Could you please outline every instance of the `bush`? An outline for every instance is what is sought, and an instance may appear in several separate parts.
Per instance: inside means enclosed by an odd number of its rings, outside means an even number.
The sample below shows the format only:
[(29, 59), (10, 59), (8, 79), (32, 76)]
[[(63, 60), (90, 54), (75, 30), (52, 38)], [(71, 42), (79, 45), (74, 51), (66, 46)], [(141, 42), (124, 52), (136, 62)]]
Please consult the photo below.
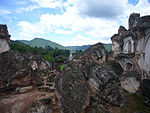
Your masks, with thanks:
[(44, 58), (48, 61), (52, 61), (54, 58), (52, 56), (48, 55), (44, 55)]
[(65, 64), (60, 66), (60, 71), (63, 71), (64, 67), (67, 67), (69, 65)]

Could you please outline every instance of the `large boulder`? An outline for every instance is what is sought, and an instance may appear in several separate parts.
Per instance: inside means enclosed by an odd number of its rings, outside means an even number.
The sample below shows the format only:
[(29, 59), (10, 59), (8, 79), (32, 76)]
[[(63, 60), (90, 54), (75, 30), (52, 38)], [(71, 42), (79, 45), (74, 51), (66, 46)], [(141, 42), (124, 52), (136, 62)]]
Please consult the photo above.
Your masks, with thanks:
[(86, 101), (88, 89), (88, 81), (85, 80), (85, 76), (83, 72), (82, 63), (83, 62), (71, 62), (67, 68), (67, 69), (64, 70), (63, 73), (58, 75), (58, 81), (56, 85), (57, 90), (61, 96), (61, 103), (64, 110), (63, 112), (66, 113), (80, 113), (82, 112), (82, 108), (85, 101)]
[(102, 65), (98, 65), (91, 67), (91, 72), (90, 70), (91, 74), (90, 81), (95, 85), (98, 90), (99, 97), (109, 105), (109, 104), (117, 106), (123, 106), (125, 103), (125, 99), (123, 93), (124, 92), (120, 85), (119, 81), (119, 77), (118, 76), (114, 71), (111, 65), (109, 64), (104, 64)]
[(135, 70), (127, 72), (124, 74), (123, 74), (120, 80), (121, 86), (123, 88), (130, 93), (137, 93), (135, 92), (139, 91), (141, 78), (139, 72)]
[(10, 50), (9, 44), (10, 40), (10, 36), (8, 30), (7, 31), (7, 26), (5, 25), (0, 24), (0, 55), (2, 53)]
[[(57, 77), (56, 88), (61, 98), (61, 102), (63, 110), (64, 113), (80, 113), (86, 110), (87, 106), (89, 106), (90, 98), (91, 95), (98, 95), (102, 102), (103, 101), (107, 102), (108, 104), (116, 106), (121, 106), (125, 104), (122, 87), (121, 89), (119, 82), (118, 75), (113, 71), (112, 66), (106, 63), (107, 59), (106, 60), (107, 53), (104, 47), (101, 43), (97, 44), (92, 46), (85, 51), (81, 54), (77, 56), (69, 63), (67, 67), (65, 67), (63, 72), (57, 75)], [(99, 106), (98, 104), (94, 106), (98, 108), (94, 110), (103, 112), (103, 107), (104, 108), (107, 108), (107, 106)], [(104, 110), (106, 113), (109, 111), (105, 110)]]
[(37, 56), (29, 54), (21, 54), (20, 52), (16, 51), (10, 51), (0, 54), (0, 88), (5, 90), (0, 91), (4, 92), (2, 91), (6, 90), (11, 91), (10, 88), (13, 90), (14, 89), (19, 86), (23, 86), (22, 87), (30, 85), (42, 85), (43, 83), (42, 76), (49, 74), (47, 71), (49, 71), (50, 67), (47, 62), (47, 61), (44, 60), (42, 56)]
[(44, 99), (34, 100), (32, 104), (32, 106), (31, 104), (29, 111), (28, 109), (27, 113), (53, 113), (53, 111), (51, 107), (50, 106), (50, 105), (52, 102), (51, 98), (42, 98)]
[(107, 51), (102, 43), (98, 43), (96, 44), (91, 46), (86, 50), (83, 52), (81, 52), (83, 53), (78, 55), (74, 58), (74, 62), (76, 59), (81, 60), (85, 62), (87, 62), (85, 63), (89, 65), (94, 62), (100, 64), (106, 62), (107, 58)]

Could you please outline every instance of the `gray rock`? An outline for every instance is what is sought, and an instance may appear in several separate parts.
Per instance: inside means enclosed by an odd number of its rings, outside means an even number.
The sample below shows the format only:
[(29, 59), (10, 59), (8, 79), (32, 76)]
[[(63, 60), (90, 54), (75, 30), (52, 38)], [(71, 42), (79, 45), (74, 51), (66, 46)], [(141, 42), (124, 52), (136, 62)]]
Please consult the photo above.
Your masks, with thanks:
[(44, 99), (36, 100), (34, 101), (30, 107), (29, 111), (26, 112), (28, 113), (53, 113), (53, 111), (50, 106), (51, 102), (51, 99), (49, 98), (42, 98)]

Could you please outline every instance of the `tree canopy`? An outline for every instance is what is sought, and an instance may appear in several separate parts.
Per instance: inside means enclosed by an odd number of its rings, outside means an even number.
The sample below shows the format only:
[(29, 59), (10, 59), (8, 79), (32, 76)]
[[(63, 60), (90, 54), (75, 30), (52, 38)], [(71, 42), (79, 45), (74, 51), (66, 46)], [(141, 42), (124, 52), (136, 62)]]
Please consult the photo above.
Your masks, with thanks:
[(14, 50), (20, 51), (22, 53), (31, 53), (36, 54), (34, 55), (40, 54), (44, 56), (46, 60), (51, 61), (56, 57), (60, 55), (67, 57), (69, 57), (70, 53), (70, 50), (62, 49), (55, 48), (55, 49), (49, 46), (46, 46), (45, 48), (34, 46), (36, 47), (32, 47), (27, 45), (14, 42), (13, 41), (10, 45), (11, 49)]

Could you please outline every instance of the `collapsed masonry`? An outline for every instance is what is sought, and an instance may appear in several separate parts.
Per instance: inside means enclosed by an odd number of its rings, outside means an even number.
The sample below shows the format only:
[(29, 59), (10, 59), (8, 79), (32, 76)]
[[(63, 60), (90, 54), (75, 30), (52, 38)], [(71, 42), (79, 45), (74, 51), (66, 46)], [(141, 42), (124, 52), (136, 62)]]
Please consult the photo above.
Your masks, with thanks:
[[(73, 58), (73, 60), (69, 62), (67, 67), (65, 67), (62, 73), (57, 77), (56, 88), (60, 96), (61, 104), (63, 109), (63, 113), (110, 113), (108, 108), (107, 105), (118, 106), (123, 106), (125, 103), (125, 98), (123, 89), (121, 88), (118, 75), (109, 63), (107, 63), (107, 52), (102, 43), (98, 43), (94, 45), (93, 45), (86, 50), (81, 54), (80, 54)], [(98, 101), (96, 98), (100, 99), (100, 103), (98, 105)], [(93, 98), (96, 101), (92, 102)], [(103, 102), (105, 103), (106, 102), (108, 104), (103, 104)]]
[(51, 69), (51, 64), (47, 61), (46, 61), (42, 55), (33, 55), (29, 53), (27, 54), (21, 54), (20, 52), (16, 51), (10, 50), (10, 36), (6, 25), (4, 25), (0, 24), (0, 93), (3, 92), (8, 92), (13, 90), (17, 87), (21, 86), (23, 87), (33, 85), (42, 85), (43, 83), (43, 79), (41, 78), (45, 75), (48, 75)]
[(128, 31), (125, 27), (121, 26), (120, 26), (118, 30), (118, 34), (114, 34), (111, 38), (112, 42), (112, 47), (113, 55), (116, 59), (121, 65), (125, 71), (135, 70), (141, 70), (142, 75), (142, 79), (149, 78), (150, 76), (150, 37), (150, 16), (146, 16), (140, 17), (140, 14), (134, 13), (130, 15), (129, 20), (129, 27)]
[(0, 24), (0, 53), (2, 53), (10, 50), (9, 44), (11, 35), (9, 35), (9, 33), (7, 29), (7, 26), (5, 25)]
[[(61, 73), (53, 74), (49, 73), (50, 67), (46, 61), (40, 56), (36, 56), (28, 54), (22, 54), (15, 51), (11, 51), (0, 54), (0, 87), (0, 91), (5, 90), (9, 91), (18, 88), (18, 86), (22, 86), (24, 89), (31, 86), (38, 86), (39, 91), (47, 90), (47, 86), (50, 86), (55, 80), (56, 95), (57, 94), (56, 100), (60, 100), (59, 106), (53, 103), (55, 109), (51, 109), (51, 100), (55, 97), (50, 97), (50, 99), (35, 100), (31, 106), (28, 113), (35, 113), (36, 110), (39, 113), (48, 113), (46, 112), (55, 113), (59, 113), (54, 111), (60, 108), (60, 112), (67, 113), (114, 113), (118, 112), (118, 109), (114, 112), (112, 108), (121, 108), (125, 106), (127, 102), (126, 94), (125, 90), (134, 94), (138, 89), (141, 82), (141, 87), (142, 93), (146, 98), (146, 104), (150, 106), (150, 91), (149, 87), (150, 81), (146, 79), (142, 80), (140, 74), (135, 69), (141, 69), (148, 74), (148, 69), (141, 66), (147, 66), (149, 59), (148, 60), (149, 54), (148, 48), (150, 44), (149, 34), (149, 25), (150, 21), (149, 16), (144, 17), (140, 17), (139, 14), (131, 14), (129, 21), (129, 30), (127, 30), (122, 26), (119, 28), (118, 33), (112, 37), (112, 45), (113, 55), (116, 59), (127, 72), (122, 74), (122, 71), (116, 65), (117, 62), (108, 62), (109, 58), (106, 50), (101, 42), (90, 47), (82, 53), (73, 58), (67, 65)], [(131, 113), (142, 113), (136, 110)], [(140, 65), (139, 61), (140, 62), (144, 62), (144, 65)]]

